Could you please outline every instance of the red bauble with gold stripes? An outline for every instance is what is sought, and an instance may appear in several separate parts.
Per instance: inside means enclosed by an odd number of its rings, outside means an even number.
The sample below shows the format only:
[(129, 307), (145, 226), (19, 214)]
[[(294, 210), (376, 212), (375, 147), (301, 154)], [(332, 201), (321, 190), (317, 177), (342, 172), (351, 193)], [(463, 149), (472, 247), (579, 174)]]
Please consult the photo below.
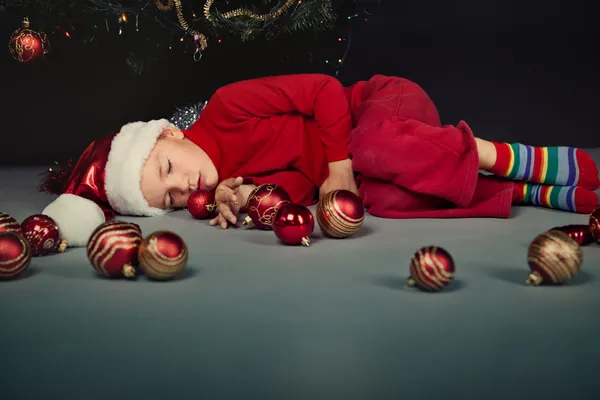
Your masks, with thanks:
[(271, 230), (278, 210), (284, 205), (291, 203), (291, 199), (288, 193), (282, 187), (275, 184), (264, 184), (256, 187), (249, 195), (246, 204), (246, 209), (248, 216), (244, 219), (243, 224), (249, 227), (255, 227), (264, 230)]
[(529, 247), (528, 252), (528, 263), (532, 272), (526, 282), (528, 285), (553, 284), (563, 284), (571, 280), (580, 271), (583, 261), (583, 255), (580, 245), (573, 239), (563, 232), (555, 230), (551, 230), (536, 237)]
[(22, 230), (19, 224), (16, 219), (6, 213), (0, 212), (0, 232), (14, 232), (22, 234)]
[(345, 190), (334, 190), (324, 195), (318, 203), (316, 213), (317, 217), (317, 221), (323, 233), (330, 238), (346, 238), (357, 232), (361, 227), (364, 221), (364, 206), (360, 197), (349, 191)]
[(41, 214), (38, 214), (27, 217), (21, 224), (21, 228), (24, 236), (30, 243), (33, 257), (42, 256), (52, 253), (63, 252), (67, 246), (67, 242), (61, 239), (59, 229), (55, 221), (49, 216)]
[(455, 264), (451, 255), (445, 249), (435, 246), (428, 246), (420, 249), (412, 256), (410, 267), (410, 276), (408, 279), (408, 284), (425, 291), (439, 291), (448, 285), (453, 278), (455, 273)]
[(599, 244), (600, 244), (600, 207), (598, 207), (590, 214), (589, 221), (589, 228), (592, 235), (595, 241)]
[(149, 279), (163, 281), (172, 279), (180, 275), (186, 266), (188, 261), (188, 249), (186, 244), (180, 236), (170, 231), (157, 231), (144, 238), (139, 248), (138, 255), (140, 266), (144, 273)]
[(32, 258), (31, 247), (28, 241), (20, 234), (16, 232), (0, 232), (0, 279), (7, 280), (16, 278), (22, 274), (29, 266)]
[(104, 223), (97, 227), (91, 235), (87, 245), (87, 255), (91, 264), (96, 271), (108, 278), (134, 278), (136, 275), (136, 269), (138, 265), (138, 249), (142, 241), (142, 231), (138, 225), (124, 221), (113, 220)]
[(574, 240), (581, 246), (585, 246), (590, 244), (594, 242), (594, 238), (591, 231), (590, 226), (581, 224), (575, 224), (571, 225), (568, 225), (556, 227), (550, 230), (557, 230), (565, 233)]

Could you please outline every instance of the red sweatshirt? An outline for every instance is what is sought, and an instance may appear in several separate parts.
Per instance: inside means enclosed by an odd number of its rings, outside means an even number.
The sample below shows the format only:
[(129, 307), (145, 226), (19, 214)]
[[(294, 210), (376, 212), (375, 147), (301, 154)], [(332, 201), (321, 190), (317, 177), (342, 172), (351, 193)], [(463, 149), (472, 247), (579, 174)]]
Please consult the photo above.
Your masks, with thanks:
[(353, 98), (353, 90), (345, 89), (339, 81), (331, 76), (316, 74), (303, 74), (261, 78), (233, 83), (218, 89), (206, 105), (199, 120), (184, 134), (207, 153), (216, 166), (220, 181), (233, 177), (242, 176), (246, 184), (274, 183), (282, 186), (290, 195), (293, 202), (309, 206), (316, 202), (318, 189), (328, 176), (328, 163), (348, 158), (348, 145), (352, 124), (349, 100)]

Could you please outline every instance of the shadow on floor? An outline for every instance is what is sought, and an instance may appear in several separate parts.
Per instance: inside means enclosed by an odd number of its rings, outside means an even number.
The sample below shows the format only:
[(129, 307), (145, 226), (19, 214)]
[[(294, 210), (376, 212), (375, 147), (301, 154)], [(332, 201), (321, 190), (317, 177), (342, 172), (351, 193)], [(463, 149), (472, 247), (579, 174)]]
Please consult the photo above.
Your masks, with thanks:
[[(418, 288), (410, 287), (407, 283), (407, 278), (405, 278), (393, 275), (386, 276), (379, 276), (372, 278), (372, 281), (375, 285), (388, 288), (388, 289), (406, 291), (418, 293), (422, 292)], [(461, 280), (455, 279), (450, 282), (448, 286), (438, 292), (432, 292), (435, 293), (450, 293), (458, 291), (465, 288), (466, 286), (465, 282)]]
[[(492, 277), (506, 282), (522, 286), (527, 286), (526, 281), (530, 270), (525, 269), (505, 268), (491, 268), (488, 274)], [(593, 281), (594, 277), (590, 274), (584, 271), (580, 271), (571, 281), (565, 285), (576, 286), (583, 285)]]

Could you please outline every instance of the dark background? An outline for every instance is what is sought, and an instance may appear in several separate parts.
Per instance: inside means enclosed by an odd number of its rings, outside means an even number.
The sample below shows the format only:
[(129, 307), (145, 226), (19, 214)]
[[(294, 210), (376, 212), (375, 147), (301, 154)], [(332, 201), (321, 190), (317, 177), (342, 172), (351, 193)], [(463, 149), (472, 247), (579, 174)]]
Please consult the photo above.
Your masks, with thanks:
[[(478, 136), (487, 139), (553, 145), (600, 146), (596, 119), (599, 105), (598, 16), (592, 2), (556, 0), (525, 2), (514, 0), (397, 0), (374, 2), (368, 22), (354, 19), (351, 49), (340, 75), (343, 83), (351, 83), (377, 73), (407, 77), (421, 84), (437, 104), (444, 124), (455, 124), (462, 119), (467, 121)], [(16, 62), (5, 49), (0, 56), (1, 69), (0, 80), (4, 98), (1, 164), (46, 164), (78, 155), (90, 141), (117, 129), (126, 122), (172, 116), (175, 107), (206, 98), (219, 86), (238, 80), (267, 75), (301, 72), (336, 72), (324, 59), (335, 60), (342, 55), (345, 43), (336, 41), (339, 34), (346, 40), (347, 10), (343, 10), (337, 29), (326, 33), (266, 42), (259, 40), (243, 45), (228, 43), (212, 44), (200, 62), (194, 62), (189, 54), (176, 48), (154, 63), (151, 70), (139, 76), (131, 73), (123, 58), (129, 49), (138, 47), (140, 35), (106, 35), (95, 45), (83, 45), (59, 35), (50, 35), (52, 52), (42, 63), (29, 65)], [(22, 15), (1, 13), (1, 37), (7, 38), (18, 27)]]

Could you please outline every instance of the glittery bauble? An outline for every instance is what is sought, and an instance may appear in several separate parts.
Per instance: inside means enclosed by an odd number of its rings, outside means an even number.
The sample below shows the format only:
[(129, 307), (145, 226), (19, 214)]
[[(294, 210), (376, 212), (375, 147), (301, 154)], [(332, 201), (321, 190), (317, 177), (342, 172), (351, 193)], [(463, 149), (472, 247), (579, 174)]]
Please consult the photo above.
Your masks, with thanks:
[(553, 228), (550, 230), (557, 230), (565, 233), (579, 244), (579, 245), (584, 246), (594, 242), (594, 237), (593, 239), (592, 233), (588, 225), (567, 225)]
[(21, 234), (14, 232), (0, 232), (0, 279), (6, 280), (15, 278), (22, 274), (29, 266), (32, 258), (31, 248), (29, 243)]
[(49, 49), (49, 44), (47, 36), (43, 33), (39, 33), (30, 29), (29, 28), (29, 22), (28, 18), (24, 18), (23, 23), (23, 27), (16, 30), (11, 36), (9, 40), (9, 49), (12, 56), (18, 61), (24, 63), (37, 59), (48, 53)]
[(136, 269), (138, 265), (138, 249), (142, 241), (142, 232), (140, 228), (137, 224), (117, 220), (113, 220), (104, 223), (97, 227), (91, 235), (88, 241), (87, 248), (87, 255), (90, 262), (94, 269), (101, 274), (109, 278), (134, 278), (136, 275)]
[(590, 214), (589, 223), (589, 228), (592, 235), (595, 240), (599, 245), (600, 243), (600, 207), (598, 207)]
[(5, 213), (0, 212), (0, 232), (11, 232), (22, 233), (22, 230), (19, 224), (16, 219)]
[(453, 259), (449, 253), (442, 248), (434, 246), (428, 246), (422, 248), (413, 255), (410, 266), (410, 276), (407, 283), (411, 286), (415, 286), (424, 291), (439, 291), (449, 284), (449, 282), (453, 279), (455, 271), (455, 265)]
[(571, 280), (578, 272), (582, 266), (583, 256), (581, 248), (579, 244), (565, 233), (557, 230), (553, 230), (544, 233), (536, 237), (530, 245), (528, 252), (528, 263), (532, 272), (529, 277), (526, 283), (530, 285), (539, 285), (543, 283), (550, 284), (562, 284)]
[(271, 230), (277, 212), (282, 206), (290, 203), (291, 199), (288, 193), (282, 187), (275, 184), (263, 184), (255, 188), (248, 197), (246, 205), (248, 216), (244, 219), (243, 224), (250, 227), (254, 227), (265, 230)]
[(33, 256), (41, 256), (57, 252), (64, 252), (67, 246), (67, 242), (60, 239), (60, 234), (58, 226), (52, 218), (46, 215), (40, 214), (36, 214), (25, 219), (21, 224), (24, 237), (28, 240), (31, 246)]
[(187, 208), (189, 212), (194, 218), (199, 219), (205, 219), (214, 217), (216, 213), (215, 194), (213, 191), (197, 190), (189, 196), (187, 204)]
[(314, 218), (309, 209), (304, 206), (290, 203), (282, 206), (277, 212), (273, 226), (274, 234), (284, 243), (290, 245), (296, 245), (301, 244), (306, 247), (310, 247), (310, 237), (314, 229)]
[(186, 244), (180, 236), (172, 232), (166, 231), (157, 231), (146, 237), (142, 242), (139, 248), (138, 256), (141, 267), (147, 277), (153, 280), (168, 280), (173, 278), (180, 274), (188, 263), (188, 249)]
[(345, 238), (350, 236), (357, 232), (362, 226), (364, 219), (364, 206), (360, 197), (349, 191), (345, 190), (334, 190), (322, 197), (318, 203), (316, 212), (318, 224), (325, 235), (332, 238)]

